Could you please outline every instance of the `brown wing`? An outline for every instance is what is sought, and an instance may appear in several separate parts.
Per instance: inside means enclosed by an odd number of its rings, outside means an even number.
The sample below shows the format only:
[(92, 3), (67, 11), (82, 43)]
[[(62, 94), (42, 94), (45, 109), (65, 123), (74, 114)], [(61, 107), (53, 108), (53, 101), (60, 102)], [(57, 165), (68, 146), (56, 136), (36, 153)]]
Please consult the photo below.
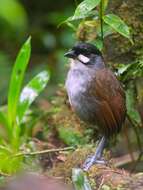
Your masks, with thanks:
[(111, 135), (118, 132), (121, 128), (122, 124), (124, 121), (126, 112), (125, 99), (125, 95), (120, 83), (112, 72), (111, 70), (105, 68), (100, 70), (96, 71), (95, 78), (96, 82), (93, 84), (92, 82), (92, 88), (91, 86), (92, 91), (89, 91), (90, 95), (94, 95), (98, 101), (99, 102), (98, 107), (100, 108), (96, 112), (97, 123), (105, 135)]

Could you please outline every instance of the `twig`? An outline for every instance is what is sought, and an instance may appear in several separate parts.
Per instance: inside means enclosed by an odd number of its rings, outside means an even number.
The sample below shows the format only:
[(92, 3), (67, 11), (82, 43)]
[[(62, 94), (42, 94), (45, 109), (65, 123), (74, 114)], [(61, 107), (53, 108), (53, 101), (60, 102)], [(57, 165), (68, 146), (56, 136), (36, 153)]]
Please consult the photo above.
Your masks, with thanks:
[(104, 178), (103, 176), (100, 184), (98, 188), (98, 190), (102, 190), (101, 189), (104, 183)]
[[(128, 154), (115, 158), (112, 159), (113, 162), (115, 167), (120, 167), (126, 164), (131, 163), (132, 163), (132, 161), (130, 155), (131, 154)], [(133, 152), (134, 159), (137, 160), (139, 156), (140, 153), (137, 151), (135, 152)]]
[(32, 156), (33, 155), (45, 154), (46, 153), (57, 152), (62, 151), (73, 150), (76, 148), (72, 147), (66, 147), (66, 148), (52, 149), (48, 149), (40, 151), (30, 152), (23, 152), (15, 154), (14, 157), (16, 157), (28, 155)]

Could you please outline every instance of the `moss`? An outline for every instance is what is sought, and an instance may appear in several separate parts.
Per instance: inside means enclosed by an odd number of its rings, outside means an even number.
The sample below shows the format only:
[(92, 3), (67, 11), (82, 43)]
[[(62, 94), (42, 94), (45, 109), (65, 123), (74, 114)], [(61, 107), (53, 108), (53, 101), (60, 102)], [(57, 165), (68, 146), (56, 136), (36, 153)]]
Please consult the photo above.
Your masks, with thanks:
[(131, 28), (131, 30), (134, 42), (134, 43), (133, 47), (128, 40), (116, 34), (110, 37), (106, 40), (106, 53), (109, 60), (121, 62), (125, 63), (126, 61), (129, 62), (133, 61), (134, 58), (135, 60), (138, 56), (143, 54), (142, 52), (143, 45), (142, 40), (143, 42), (143, 26), (142, 22), (143, 16), (143, 1), (138, 0), (134, 1), (135, 0), (131, 0), (123, 1), (121, 0), (117, 1), (119, 2), (111, 0), (110, 3), (109, 10), (110, 10), (116, 14), (118, 14)]
[(61, 128), (60, 126), (58, 130), (60, 139), (66, 144), (69, 145), (75, 145), (84, 144), (85, 142), (83, 135), (82, 137), (81, 134), (78, 132), (77, 132), (71, 128), (69, 127), (70, 128), (65, 128), (63, 125)]

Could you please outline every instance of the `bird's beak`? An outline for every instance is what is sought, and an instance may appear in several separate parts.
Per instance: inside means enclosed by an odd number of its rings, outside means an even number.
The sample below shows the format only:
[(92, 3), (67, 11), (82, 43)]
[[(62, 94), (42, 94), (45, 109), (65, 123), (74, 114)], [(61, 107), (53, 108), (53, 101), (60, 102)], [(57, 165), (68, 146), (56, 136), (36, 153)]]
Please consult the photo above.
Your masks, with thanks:
[(76, 55), (74, 51), (73, 50), (69, 50), (68, 52), (64, 54), (65, 57), (72, 58), (76, 58)]

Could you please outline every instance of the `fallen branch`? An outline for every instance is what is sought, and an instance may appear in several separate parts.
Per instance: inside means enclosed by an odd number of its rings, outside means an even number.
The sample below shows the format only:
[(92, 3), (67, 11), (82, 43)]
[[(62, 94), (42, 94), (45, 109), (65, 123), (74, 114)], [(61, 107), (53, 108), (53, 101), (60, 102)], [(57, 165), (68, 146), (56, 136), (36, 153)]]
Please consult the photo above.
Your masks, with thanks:
[(30, 156), (42, 154), (56, 152), (65, 151), (69, 150), (73, 150), (76, 148), (72, 147), (64, 147), (66, 148), (52, 149), (48, 149), (40, 151), (30, 152), (21, 152), (14, 155), (14, 157), (25, 156), (26, 155), (30, 155)]

